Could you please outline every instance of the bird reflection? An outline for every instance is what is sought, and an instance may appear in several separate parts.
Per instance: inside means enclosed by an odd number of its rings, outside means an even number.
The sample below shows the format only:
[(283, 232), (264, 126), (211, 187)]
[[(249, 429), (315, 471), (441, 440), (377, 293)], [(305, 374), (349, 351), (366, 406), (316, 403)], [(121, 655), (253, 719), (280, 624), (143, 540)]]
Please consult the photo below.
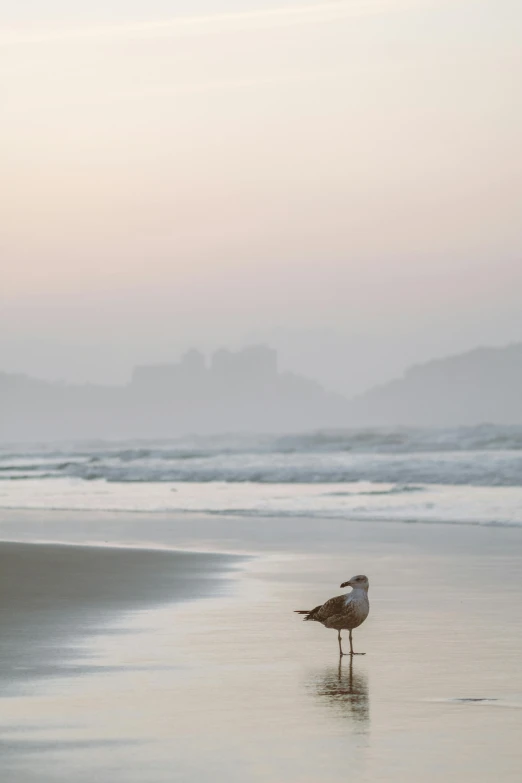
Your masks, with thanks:
[(327, 703), (335, 709), (339, 714), (355, 723), (360, 730), (367, 730), (369, 723), (369, 699), (367, 678), (362, 672), (355, 670), (352, 657), (344, 666), (342, 657), (337, 667), (330, 667), (323, 671), (321, 675), (314, 678), (313, 682), (317, 695), (321, 701)]

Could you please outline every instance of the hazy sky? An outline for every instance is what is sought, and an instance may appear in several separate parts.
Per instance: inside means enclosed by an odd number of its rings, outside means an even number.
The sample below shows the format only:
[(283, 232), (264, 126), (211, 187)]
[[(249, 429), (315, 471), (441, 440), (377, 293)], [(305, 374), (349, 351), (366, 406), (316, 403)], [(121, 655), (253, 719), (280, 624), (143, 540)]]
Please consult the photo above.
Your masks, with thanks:
[(0, 368), (54, 378), (123, 381), (134, 362), (168, 359), (192, 344), (208, 348), (262, 338), (282, 348), (284, 364), (351, 391), (388, 377), (410, 362), (487, 343), (522, 340), (522, 53), (522, 5), (519, 0), (344, 0), (306, 3), (302, 0), (122, 0), (73, 3), (68, 0), (19, 0), (0, 6), (0, 56), (2, 181), (0, 243)]

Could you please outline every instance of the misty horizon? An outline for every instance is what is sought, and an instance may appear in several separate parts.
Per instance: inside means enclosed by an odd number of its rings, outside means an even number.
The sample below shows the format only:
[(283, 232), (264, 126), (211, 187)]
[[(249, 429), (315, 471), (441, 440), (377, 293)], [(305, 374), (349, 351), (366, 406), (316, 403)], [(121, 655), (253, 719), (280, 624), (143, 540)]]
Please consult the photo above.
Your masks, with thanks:
[[(38, 374), (26, 371), (14, 371), (0, 365), (0, 373), (11, 375), (20, 375), (52, 384), (80, 385), (125, 386), (132, 382), (136, 375), (137, 370), (148, 368), (167, 368), (182, 365), (190, 355), (195, 354), (200, 356), (203, 367), (208, 370), (212, 369), (214, 359), (221, 354), (239, 355), (252, 349), (262, 348), (275, 353), (278, 372), (301, 375), (323, 386), (326, 391), (341, 395), (347, 398), (356, 397), (375, 387), (400, 379), (416, 368), (484, 351), (497, 351), (508, 350), (519, 345), (519, 341), (513, 341), (500, 345), (486, 344), (474, 345), (466, 349), (442, 355), (425, 356), (403, 366), (394, 373), (388, 373), (378, 380), (367, 384), (362, 388), (351, 392), (327, 383), (320, 377), (313, 374), (313, 369), (297, 362), (298, 368), (289, 366), (281, 360), (281, 351), (273, 344), (262, 341), (248, 341), (231, 346), (221, 344), (214, 348), (205, 350), (198, 345), (190, 345), (171, 356), (167, 356), (163, 360), (143, 359), (129, 365), (120, 379), (106, 382), (98, 378), (88, 378), (80, 380), (63, 376), (53, 377), (50, 372)], [(339, 364), (343, 364), (344, 357), (340, 352), (335, 358)]]
[[(124, 386), (130, 382), (135, 368), (144, 365), (171, 365), (179, 363), (188, 352), (195, 350), (201, 353), (207, 362), (211, 362), (213, 355), (223, 350), (238, 352), (256, 345), (263, 345), (277, 351), (278, 365), (281, 371), (305, 376), (322, 385), (325, 389), (350, 399), (364, 393), (374, 387), (402, 377), (412, 367), (483, 349), (501, 349), (518, 344), (519, 340), (512, 340), (502, 344), (487, 343), (466, 345), (460, 350), (429, 354), (414, 353), (411, 359), (404, 358), (402, 362), (390, 360), (387, 364), (379, 362), (365, 351), (359, 360), (362, 371), (358, 371), (358, 363), (353, 358), (355, 340), (345, 341), (331, 334), (328, 341), (321, 332), (308, 333), (308, 351), (295, 351), (295, 335), (290, 332), (271, 342), (256, 339), (234, 342), (228, 345), (218, 344), (209, 348), (209, 342), (203, 343), (204, 347), (192, 344), (165, 354), (148, 356), (144, 355), (137, 360), (119, 366), (117, 353), (110, 354), (109, 345), (105, 345), (106, 353), (119, 368), (107, 377), (105, 373), (87, 372), (92, 366), (87, 359), (87, 369), (81, 365), (86, 353), (79, 346), (74, 349), (75, 361), (64, 363), (64, 373), (54, 373), (50, 367), (36, 365), (34, 369), (12, 366), (7, 362), (0, 366), (0, 373), (23, 375), (53, 384)], [(325, 354), (325, 345), (329, 345), (331, 350)]]
[(330, 391), (308, 376), (281, 370), (276, 350), (265, 345), (252, 345), (236, 351), (221, 348), (208, 358), (196, 349), (189, 350), (176, 362), (136, 365), (127, 384), (118, 386), (51, 384), (28, 376), (0, 373), (0, 390), (3, 406), (0, 422), (0, 436), (7, 440), (32, 439), (49, 440), (97, 438), (121, 439), (178, 437), (188, 433), (217, 434), (229, 432), (268, 433), (385, 426), (434, 427), (476, 426), (481, 424), (518, 425), (522, 423), (522, 342), (500, 348), (478, 348), (472, 351), (411, 366), (400, 378), (393, 378), (351, 398)]

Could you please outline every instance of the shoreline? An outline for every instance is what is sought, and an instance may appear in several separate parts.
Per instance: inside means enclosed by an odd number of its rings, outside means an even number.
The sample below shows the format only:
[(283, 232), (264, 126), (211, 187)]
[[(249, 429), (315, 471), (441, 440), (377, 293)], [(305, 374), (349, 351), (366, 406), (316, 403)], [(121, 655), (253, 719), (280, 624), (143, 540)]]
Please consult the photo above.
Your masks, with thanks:
[[(98, 508), (84, 508), (64, 507), (50, 508), (45, 506), (35, 507), (0, 506), (0, 516), (11, 513), (32, 515), (55, 514), (110, 516), (142, 516), (162, 517), (223, 519), (280, 520), (308, 520), (320, 523), (325, 520), (333, 522), (338, 521), (361, 524), (365, 523), (391, 525), (395, 524), (404, 525), (464, 527), (478, 527), (522, 530), (522, 522), (490, 520), (427, 518), (411, 516), (373, 516), (319, 513), (309, 514), (302, 513), (286, 514), (276, 511), (268, 513), (239, 510), (212, 510), (170, 509)], [(121, 547), (131, 548), (132, 545), (122, 544)], [(140, 548), (145, 548), (139, 543)]]
[(468, 546), (479, 551), (485, 544), (493, 549), (522, 552), (522, 526), (507, 525), (435, 522), (413, 522), (406, 520), (379, 520), (326, 517), (320, 520), (309, 516), (256, 516), (252, 515), (138, 511), (128, 515), (122, 512), (81, 510), (72, 512), (65, 511), (7, 510), (0, 509), (0, 542), (38, 545), (83, 547), (102, 550), (109, 548), (130, 552), (137, 551), (170, 554), (178, 552), (206, 556), (216, 554), (233, 558), (255, 557), (263, 554), (283, 552), (288, 555), (299, 555), (327, 548), (334, 542), (341, 547), (355, 543), (384, 544), (394, 541), (402, 545), (423, 547), (428, 541), (435, 551), (445, 551), (447, 540), (452, 540), (458, 549)]
[(326, 519), (349, 519), (353, 521), (392, 523), (522, 527), (522, 485), (454, 484), (400, 484), (374, 481), (322, 482), (315, 479), (308, 483), (296, 482), (272, 483), (268, 481), (174, 481), (121, 481), (102, 479), (85, 480), (81, 478), (31, 478), (16, 480), (4, 476), (0, 486), (0, 513), (7, 514), (39, 513), (43, 514), (76, 513), (111, 514), (115, 517), (134, 517), (142, 520), (144, 514), (161, 517), (166, 514), (181, 515), (188, 519), (201, 516), (242, 518), (248, 516), (256, 519), (311, 518), (319, 524)]

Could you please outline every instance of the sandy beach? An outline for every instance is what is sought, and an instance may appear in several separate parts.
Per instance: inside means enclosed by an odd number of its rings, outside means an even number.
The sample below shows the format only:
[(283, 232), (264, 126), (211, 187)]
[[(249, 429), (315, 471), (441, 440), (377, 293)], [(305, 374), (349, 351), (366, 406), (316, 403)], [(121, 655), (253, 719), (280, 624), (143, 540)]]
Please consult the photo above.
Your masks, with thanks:
[[(334, 783), (348, 779), (400, 783), (452, 781), (519, 781), (522, 768), (519, 734), (522, 712), (521, 648), (522, 538), (518, 529), (388, 523), (200, 517), (19, 512), (1, 512), (1, 539), (52, 540), (75, 545), (1, 544), (2, 640), (0, 719), (2, 778), (12, 783), (214, 781), (253, 781), (261, 783)], [(291, 610), (310, 607), (339, 592), (339, 583), (360, 571), (370, 575), (371, 617), (354, 635), (357, 648), (368, 655), (339, 663), (335, 633), (311, 623), (303, 624)], [(86, 540), (99, 544), (129, 542), (144, 548), (122, 549), (77, 546)]]

